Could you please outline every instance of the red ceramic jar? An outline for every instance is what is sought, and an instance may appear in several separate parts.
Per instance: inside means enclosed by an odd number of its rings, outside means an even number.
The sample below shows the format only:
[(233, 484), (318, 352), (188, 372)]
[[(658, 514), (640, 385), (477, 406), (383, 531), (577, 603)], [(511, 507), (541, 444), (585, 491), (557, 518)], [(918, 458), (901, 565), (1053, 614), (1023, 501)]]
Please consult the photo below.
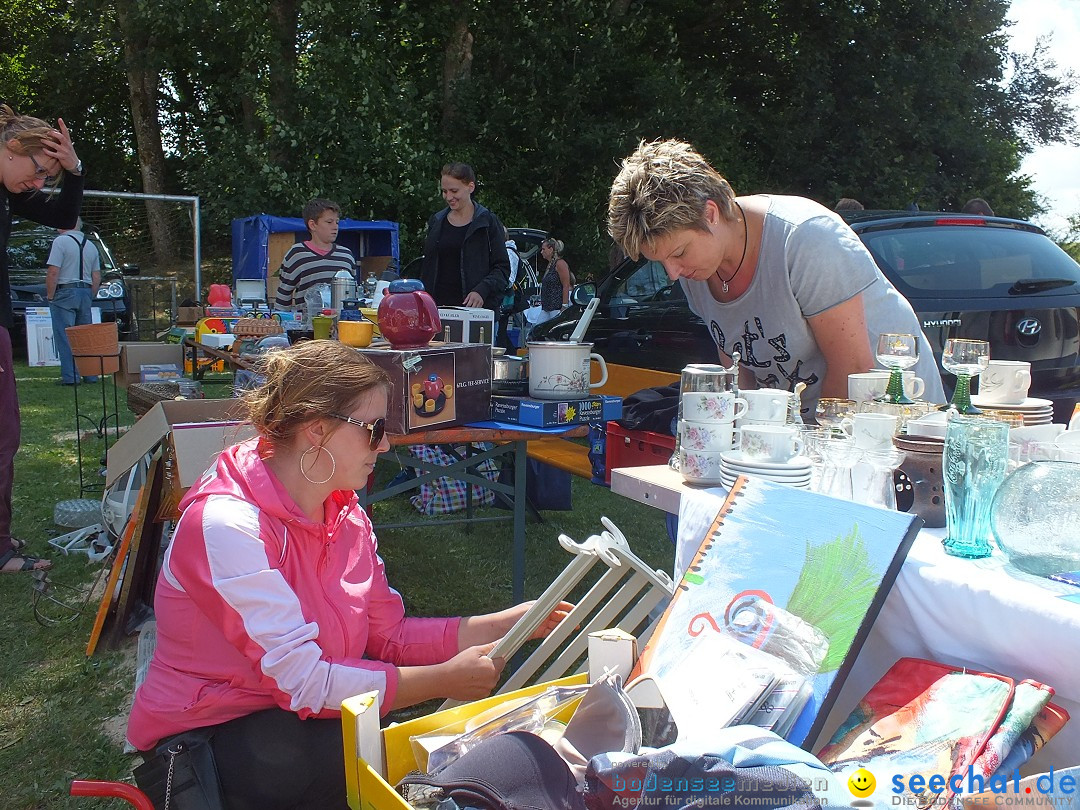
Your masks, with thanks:
[(441, 331), (441, 323), (434, 299), (424, 289), (421, 281), (413, 279), (393, 281), (388, 287), (378, 307), (378, 324), (380, 332), (390, 343), (393, 349), (413, 349), (426, 347), (434, 335)]

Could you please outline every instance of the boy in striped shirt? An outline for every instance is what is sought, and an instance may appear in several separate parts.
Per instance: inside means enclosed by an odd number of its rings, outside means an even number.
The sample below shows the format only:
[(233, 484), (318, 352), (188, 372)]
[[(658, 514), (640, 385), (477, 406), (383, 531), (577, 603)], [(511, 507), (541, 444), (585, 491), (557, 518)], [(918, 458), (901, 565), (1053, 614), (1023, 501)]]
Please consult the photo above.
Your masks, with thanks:
[(313, 199), (305, 205), (302, 215), (310, 234), (310, 240), (295, 243), (286, 254), (279, 271), (280, 280), (275, 299), (275, 309), (303, 310), (305, 292), (319, 284), (325, 284), (330, 288), (334, 274), (343, 269), (348, 270), (356, 278), (356, 262), (350, 250), (343, 246), (335, 244), (339, 229), (340, 208), (337, 203), (322, 199)]

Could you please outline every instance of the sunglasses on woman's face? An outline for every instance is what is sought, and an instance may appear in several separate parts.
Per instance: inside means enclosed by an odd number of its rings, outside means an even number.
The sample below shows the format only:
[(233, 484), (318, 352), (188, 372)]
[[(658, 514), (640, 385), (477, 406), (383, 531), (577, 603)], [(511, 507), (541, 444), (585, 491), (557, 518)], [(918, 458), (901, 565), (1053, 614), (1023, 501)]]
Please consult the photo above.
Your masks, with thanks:
[(359, 427), (370, 430), (370, 437), (369, 448), (372, 450), (377, 450), (385, 435), (385, 419), (380, 417), (371, 423), (366, 422), (347, 416), (335, 413), (329, 413), (329, 416)]

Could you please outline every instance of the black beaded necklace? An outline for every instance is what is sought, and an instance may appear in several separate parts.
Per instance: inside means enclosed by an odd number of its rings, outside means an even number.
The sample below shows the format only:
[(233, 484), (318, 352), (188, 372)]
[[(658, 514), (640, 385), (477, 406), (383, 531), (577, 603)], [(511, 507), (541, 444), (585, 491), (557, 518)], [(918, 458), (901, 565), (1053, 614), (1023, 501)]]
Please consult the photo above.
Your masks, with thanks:
[(733, 201), (740, 213), (744, 227), (744, 245), (740, 261), (736, 269), (728, 280), (721, 279), (722, 283), (722, 290), (723, 294), (727, 294), (729, 290), (729, 283), (735, 279), (744, 263), (748, 246), (748, 228), (746, 215), (741, 206), (737, 201)]

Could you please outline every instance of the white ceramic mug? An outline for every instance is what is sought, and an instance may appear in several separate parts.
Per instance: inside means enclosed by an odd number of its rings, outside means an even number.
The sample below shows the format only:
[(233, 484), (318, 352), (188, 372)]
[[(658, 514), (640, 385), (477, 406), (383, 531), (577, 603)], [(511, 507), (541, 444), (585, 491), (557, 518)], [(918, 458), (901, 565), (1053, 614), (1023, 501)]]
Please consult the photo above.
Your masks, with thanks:
[(748, 406), (747, 400), (742, 397), (737, 397), (733, 392), (688, 392), (681, 395), (681, 417), (687, 421), (698, 422), (732, 422), (736, 419), (740, 418), (746, 413)]
[[(920, 377), (916, 376), (915, 371), (910, 369), (901, 370), (903, 381), (903, 389), (905, 394), (909, 399), (916, 400), (921, 398), (925, 390), (925, 385), (924, 380)], [(890, 373), (886, 370), (877, 370), (888, 374)]]
[(978, 396), (987, 402), (1005, 405), (1017, 405), (1023, 403), (1027, 397), (1031, 382), (1030, 363), (1026, 361), (990, 360), (987, 367), (978, 378)]
[(853, 438), (857, 448), (864, 450), (880, 450), (892, 447), (892, 438), (897, 432), (899, 421), (896, 416), (880, 413), (858, 413), (849, 418), (842, 419), (840, 427), (843, 431)]
[(680, 471), (684, 480), (693, 483), (711, 484), (721, 482), (721, 452), (689, 450), (685, 448), (680, 448), (679, 453)]
[(804, 443), (796, 427), (784, 425), (746, 425), (741, 428), (741, 449), (743, 456), (749, 459), (774, 463), (785, 462), (802, 452)]
[(848, 374), (848, 398), (857, 403), (876, 400), (883, 397), (887, 388), (889, 377), (889, 371), (871, 371), (867, 372)]
[(742, 418), (742, 422), (755, 424), (766, 423), (783, 424), (787, 422), (790, 411), (791, 393), (781, 389), (766, 389), (741, 390), (739, 395), (747, 401), (747, 408), (745, 414)]
[[(529, 342), (529, 393), (531, 397), (550, 400), (574, 399), (588, 396), (590, 389), (605, 385), (609, 376), (604, 358), (592, 352), (593, 343), (555, 342)], [(591, 382), (591, 361), (600, 364), (601, 378), (596, 382)]]
[(733, 422), (708, 422), (684, 420), (678, 422), (679, 446), (688, 450), (716, 452), (732, 449), (741, 438), (741, 430), (733, 427)]

